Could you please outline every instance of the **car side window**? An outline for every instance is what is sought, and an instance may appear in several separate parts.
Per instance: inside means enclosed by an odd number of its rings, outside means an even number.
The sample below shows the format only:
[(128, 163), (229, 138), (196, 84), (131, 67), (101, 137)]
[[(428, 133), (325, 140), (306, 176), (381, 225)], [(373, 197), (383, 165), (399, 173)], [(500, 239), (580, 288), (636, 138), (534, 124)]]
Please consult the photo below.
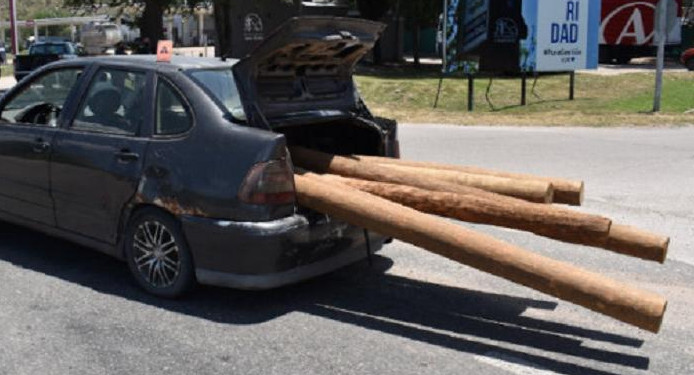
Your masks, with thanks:
[(146, 73), (118, 69), (102, 68), (97, 72), (88, 89), (72, 126), (73, 129), (95, 132), (126, 135), (136, 135), (141, 127), (145, 113), (145, 104), (143, 99), (145, 95)]
[(183, 133), (192, 128), (192, 117), (190, 111), (178, 92), (166, 81), (159, 79), (157, 86), (156, 113), (156, 120), (155, 135), (173, 135)]
[(3, 122), (29, 124), (53, 127), (57, 126), (57, 120), (69, 95), (82, 73), (82, 68), (67, 68), (48, 72), (38, 77), (25, 86), (23, 90), (12, 98), (0, 111), (0, 116)]

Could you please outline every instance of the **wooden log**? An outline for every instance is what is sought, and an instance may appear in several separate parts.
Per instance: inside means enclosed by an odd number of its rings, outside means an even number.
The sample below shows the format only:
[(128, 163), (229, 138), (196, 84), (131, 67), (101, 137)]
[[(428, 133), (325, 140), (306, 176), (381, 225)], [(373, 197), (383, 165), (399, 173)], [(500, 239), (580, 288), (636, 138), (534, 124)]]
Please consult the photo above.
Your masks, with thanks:
[(638, 229), (615, 224), (608, 218), (597, 215), (582, 213), (554, 206), (536, 204), (520, 201), (510, 204), (474, 195), (431, 191), (409, 186), (347, 178), (333, 175), (322, 175), (323, 179), (338, 182), (424, 212), (469, 222), (499, 226), (531, 232), (546, 237), (566, 242), (602, 248), (642, 259), (663, 263), (666, 257), (669, 242), (668, 238), (648, 233)]
[(652, 332), (659, 332), (667, 302), (664, 298), (651, 292), (640, 290), (592, 272), (527, 251), (485, 235), (474, 232), (455, 224), (338, 183), (325, 183), (318, 175), (295, 175), (296, 191), (299, 204), (369, 230), (397, 238), (453, 260), (573, 303)]
[[(423, 175), (415, 171), (396, 169), (374, 163), (364, 163), (351, 158), (328, 154), (300, 147), (290, 147), (293, 164), (315, 172), (335, 174), (343, 176), (375, 181), (387, 182), (412, 186), (434, 191), (451, 192), (463, 194), (475, 194), (505, 202), (513, 203), (519, 199), (490, 192), (474, 187), (463, 185), (446, 180)], [(546, 204), (551, 202), (552, 189), (550, 188), (547, 196), (544, 200)]]
[(381, 164), (387, 167), (403, 171), (408, 171), (427, 178), (438, 179), (467, 186), (475, 187), (480, 189), (537, 203), (551, 203), (553, 199), (553, 189), (552, 184), (546, 181), (513, 179), (502, 177), (467, 173), (458, 171), (434, 169), (406, 166), (391, 164)]
[(322, 175), (322, 179), (341, 183), (415, 209), (424, 212), (469, 222), (499, 226), (521, 230), (566, 242), (594, 246), (600, 246), (607, 241), (611, 223), (610, 219), (596, 215), (586, 214), (548, 205), (536, 204), (518, 200), (511, 202), (503, 202), (480, 195), (432, 191), (410, 186), (348, 178), (332, 175)]
[(532, 180), (550, 182), (554, 190), (553, 203), (559, 203), (579, 206), (582, 204), (584, 193), (584, 182), (561, 178), (553, 177), (545, 177), (526, 174), (499, 171), (470, 166), (462, 166), (428, 162), (422, 162), (374, 156), (366, 156), (358, 155), (353, 158), (358, 161), (371, 162), (381, 164), (397, 165), (442, 170), (458, 171), (464, 173), (493, 176), (524, 180)]
[(610, 229), (610, 233), (604, 248), (620, 253), (658, 262), (663, 263), (666, 259), (670, 238), (651, 233), (632, 227), (623, 225), (613, 224)]

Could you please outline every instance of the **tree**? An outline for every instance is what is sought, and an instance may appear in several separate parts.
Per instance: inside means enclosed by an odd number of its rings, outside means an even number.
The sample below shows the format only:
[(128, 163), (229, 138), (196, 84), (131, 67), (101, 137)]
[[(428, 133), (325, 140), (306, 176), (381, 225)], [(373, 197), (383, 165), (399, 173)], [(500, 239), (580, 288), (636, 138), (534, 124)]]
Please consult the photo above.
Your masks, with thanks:
[(213, 8), (215, 27), (217, 36), (215, 48), (215, 54), (218, 56), (225, 56), (232, 48), (232, 20), (233, 0), (213, 0)]
[(184, 0), (92, 0), (65, 0), (65, 5), (77, 7), (105, 5), (112, 7), (123, 7), (128, 5), (139, 4), (143, 6), (143, 12), (137, 23), (141, 31), (141, 37), (148, 38), (152, 41), (152, 48), (156, 48), (156, 41), (163, 39), (163, 18), (164, 10), (171, 6), (176, 6), (184, 4)]
[[(56, 7), (45, 7), (37, 10), (30, 14), (29, 18), (31, 19), (56, 18), (67, 17), (70, 15), (69, 12), (64, 9)], [(70, 35), (70, 30), (69, 26), (49, 26), (46, 28), (49, 35)], [(33, 29), (29, 31), (33, 34)]]
[[(360, 13), (361, 17), (367, 19), (375, 21), (381, 21), (386, 15), (396, 1), (397, 0), (356, 0), (356, 6)], [(373, 52), (373, 60), (374, 64), (378, 65), (382, 62), (381, 54), (380, 41), (378, 41), (374, 47)]]
[[(356, 0), (356, 5), (362, 17), (371, 20), (377, 21), (381, 20), (392, 6), (394, 1), (392, 0)], [(412, 0), (405, 0), (410, 1)]]
[(420, 53), (419, 49), (421, 30), (424, 27), (435, 25), (437, 24), (439, 15), (442, 11), (442, 0), (405, 0), (400, 3), (401, 11), (406, 18), (413, 33), (413, 54), (415, 66), (419, 66), (420, 62)]
[[(368, 19), (381, 22), (391, 9), (395, 9), (396, 14), (404, 16), (413, 34), (413, 54), (415, 65), (419, 65), (420, 61), (420, 53), (419, 46), (420, 42), (421, 28), (429, 26), (436, 25), (439, 15), (442, 11), (442, 0), (355, 0), (354, 4), (359, 11), (362, 17)], [(374, 63), (380, 62), (378, 45), (374, 50)]]
[[(40, 14), (44, 12), (58, 12), (62, 10), (63, 0), (21, 0), (16, 2), (16, 6), (17, 17), (19, 20), (42, 18), (35, 15)], [(7, 17), (8, 5), (6, 0), (2, 0), (0, 3), (0, 11), (1, 15)]]

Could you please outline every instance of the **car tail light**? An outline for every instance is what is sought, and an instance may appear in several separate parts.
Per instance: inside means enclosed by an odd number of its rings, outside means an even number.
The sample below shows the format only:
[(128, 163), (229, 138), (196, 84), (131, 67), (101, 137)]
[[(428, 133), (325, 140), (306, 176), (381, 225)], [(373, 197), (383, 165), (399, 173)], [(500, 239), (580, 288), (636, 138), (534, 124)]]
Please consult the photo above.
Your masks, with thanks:
[(241, 186), (239, 193), (239, 199), (245, 203), (259, 205), (278, 205), (294, 203), (296, 199), (293, 170), (290, 161), (286, 159), (275, 160), (259, 163), (253, 166), (246, 176)]

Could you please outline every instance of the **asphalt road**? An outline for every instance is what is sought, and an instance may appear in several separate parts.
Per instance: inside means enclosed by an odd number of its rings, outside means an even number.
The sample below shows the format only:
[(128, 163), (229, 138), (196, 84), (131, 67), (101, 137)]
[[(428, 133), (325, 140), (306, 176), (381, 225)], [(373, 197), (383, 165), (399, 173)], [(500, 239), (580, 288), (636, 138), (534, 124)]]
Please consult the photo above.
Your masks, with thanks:
[(268, 292), (254, 293), (204, 287), (185, 300), (167, 301), (150, 297), (135, 287), (122, 263), (74, 245), (6, 224), (0, 224), (0, 374), (480, 374), (694, 374), (693, 318), (694, 304), (694, 256), (692, 250), (694, 215), (694, 128), (666, 129), (562, 129), (470, 128), (419, 125), (401, 127), (402, 152), (405, 158), (459, 163), (585, 179), (587, 198), (583, 210), (610, 215), (620, 221), (673, 236), (669, 260), (663, 265), (636, 260), (591, 248), (563, 244), (516, 231), (470, 226), (545, 255), (573, 263), (629, 283), (661, 293), (670, 300), (661, 334), (651, 334), (395, 241), (383, 250), (370, 268), (365, 262), (299, 285)]

